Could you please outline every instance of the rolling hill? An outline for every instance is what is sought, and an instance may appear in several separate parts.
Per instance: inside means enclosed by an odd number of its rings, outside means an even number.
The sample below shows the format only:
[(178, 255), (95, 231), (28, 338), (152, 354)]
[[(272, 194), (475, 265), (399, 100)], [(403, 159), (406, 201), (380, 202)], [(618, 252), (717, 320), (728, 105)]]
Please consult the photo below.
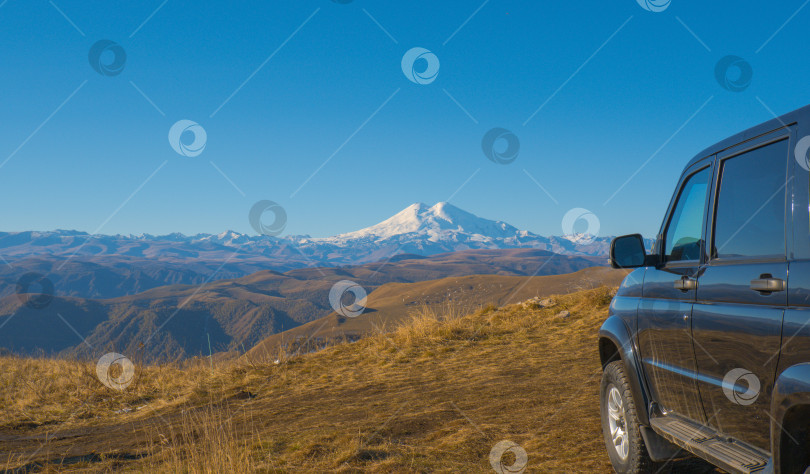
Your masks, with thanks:
[(167, 360), (227, 351), (242, 353), (267, 337), (318, 319), (332, 312), (328, 296), (333, 283), (343, 280), (354, 280), (370, 292), (387, 283), (409, 283), (455, 276), (486, 274), (522, 276), (566, 273), (600, 264), (604, 261), (596, 257), (562, 256), (535, 249), (508, 249), (504, 250), (470, 250), (426, 257), (401, 255), (388, 261), (349, 267), (301, 268), (282, 273), (266, 270), (236, 279), (212, 280), (200, 285), (171, 285), (155, 288), (133, 295), (107, 299), (86, 299), (56, 295), (47, 307), (40, 309), (26, 305), (14, 293), (0, 299), (0, 346), (19, 354), (59, 354), (85, 358), (98, 358), (101, 354), (114, 350), (146, 361)]
[(480, 275), (458, 276), (412, 283), (386, 283), (368, 295), (366, 312), (356, 317), (348, 317), (334, 312), (324, 317), (271, 336), (261, 342), (248, 352), (246, 357), (250, 360), (266, 361), (275, 359), (283, 346), (288, 351), (302, 341), (319, 346), (328, 341), (343, 339), (353, 340), (372, 333), (390, 331), (410, 319), (415, 312), (427, 310), (446, 313), (452, 311), (458, 314), (470, 313), (486, 306), (502, 306), (536, 297), (542, 297), (602, 286), (618, 286), (627, 272), (606, 267), (591, 267), (573, 273), (533, 277), (496, 275)]

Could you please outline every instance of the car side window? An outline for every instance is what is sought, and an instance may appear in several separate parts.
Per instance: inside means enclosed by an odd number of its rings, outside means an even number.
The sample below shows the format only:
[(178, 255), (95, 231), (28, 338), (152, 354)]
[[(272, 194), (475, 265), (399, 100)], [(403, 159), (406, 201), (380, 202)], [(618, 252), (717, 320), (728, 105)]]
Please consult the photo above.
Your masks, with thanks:
[(717, 199), (712, 255), (719, 258), (736, 257), (779, 257), (785, 255), (785, 203), (787, 182), (786, 173), (788, 149), (788, 139), (777, 142), (721, 161), (719, 188)]
[(707, 193), (711, 171), (709, 166), (691, 175), (683, 184), (665, 234), (665, 261), (700, 260), (703, 226)]

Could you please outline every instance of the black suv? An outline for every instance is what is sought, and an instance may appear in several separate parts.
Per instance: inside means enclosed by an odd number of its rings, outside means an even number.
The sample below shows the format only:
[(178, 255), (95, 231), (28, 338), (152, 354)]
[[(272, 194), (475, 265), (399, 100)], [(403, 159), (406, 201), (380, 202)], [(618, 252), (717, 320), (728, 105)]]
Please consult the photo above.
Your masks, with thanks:
[(794, 473), (810, 472), (810, 260), (810, 105), (750, 129), (708, 148), (687, 164), (649, 255), (639, 234), (617, 237), (611, 245), (611, 264), (617, 268), (636, 268), (625, 279), (610, 306), (610, 315), (599, 331), (599, 350), (604, 370), (601, 386), (601, 425), (610, 459), (617, 472), (655, 472), (663, 463), (694, 454), (729, 472)]

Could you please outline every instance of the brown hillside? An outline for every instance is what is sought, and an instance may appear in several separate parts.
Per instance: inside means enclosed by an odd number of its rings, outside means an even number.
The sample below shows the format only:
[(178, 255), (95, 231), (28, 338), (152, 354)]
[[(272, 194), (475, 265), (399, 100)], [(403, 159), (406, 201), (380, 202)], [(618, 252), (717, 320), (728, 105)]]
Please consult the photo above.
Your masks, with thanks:
[(321, 341), (338, 338), (354, 339), (370, 333), (391, 330), (408, 319), (409, 314), (423, 306), (438, 312), (454, 311), (458, 314), (464, 314), (488, 305), (502, 306), (534, 297), (561, 294), (604, 285), (617, 287), (627, 272), (606, 267), (592, 267), (570, 274), (529, 277), (486, 275), (474, 275), (411, 283), (389, 283), (381, 286), (369, 294), (366, 313), (354, 318), (346, 317), (333, 312), (322, 318), (269, 337), (258, 344), (248, 352), (247, 357), (253, 360), (268, 361), (278, 357), (280, 347), (287, 346), (294, 341)]
[[(94, 378), (92, 366), (60, 360), (0, 359), (0, 469), (17, 470), (180, 472), (443, 472), (490, 473), (489, 454), (498, 441), (509, 440), (526, 450), (528, 458), (527, 472), (610, 472), (600, 430), (598, 400), (600, 368), (595, 341), (596, 330), (605, 318), (612, 291), (600, 288), (555, 297), (555, 306), (537, 310), (517, 305), (483, 310), (467, 316), (449, 319), (428, 311), (392, 332), (333, 347), (277, 365), (244, 364), (138, 367), (135, 383), (123, 392), (106, 389)], [(666, 464), (659, 472), (709, 472), (713, 469), (695, 461)], [(555, 316), (563, 309), (570, 311), (568, 319)]]
[[(47, 354), (56, 354), (95, 359), (112, 350), (148, 361), (164, 361), (229, 351), (242, 353), (267, 337), (328, 315), (332, 311), (328, 299), (329, 290), (335, 282), (346, 279), (355, 281), (371, 291), (383, 284), (393, 282), (412, 282), (461, 275), (480, 274), (522, 275), (566, 273), (601, 263), (601, 259), (590, 257), (562, 256), (535, 249), (514, 249), (510, 250), (472, 250), (425, 257), (402, 255), (389, 261), (350, 267), (300, 269), (282, 273), (266, 270), (236, 279), (211, 281), (203, 285), (170, 285), (151, 289), (138, 294), (102, 300), (91, 300), (64, 297), (58, 293), (51, 305), (43, 309), (21, 308), (19, 299), (13, 293), (0, 300), (0, 346), (21, 355), (30, 355), (42, 350)], [(65, 321), (75, 328), (78, 335), (69, 328)]]

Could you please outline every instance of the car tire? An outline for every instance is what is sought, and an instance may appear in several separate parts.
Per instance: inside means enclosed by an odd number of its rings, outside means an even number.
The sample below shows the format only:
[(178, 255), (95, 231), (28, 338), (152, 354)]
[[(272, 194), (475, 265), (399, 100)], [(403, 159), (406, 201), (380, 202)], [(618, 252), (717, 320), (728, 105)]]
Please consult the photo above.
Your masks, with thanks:
[(600, 396), (602, 430), (609, 457), (615, 471), (620, 474), (630, 474), (654, 472), (655, 463), (650, 458), (642, 436), (636, 407), (622, 361), (618, 360), (610, 363), (604, 369), (601, 385)]

